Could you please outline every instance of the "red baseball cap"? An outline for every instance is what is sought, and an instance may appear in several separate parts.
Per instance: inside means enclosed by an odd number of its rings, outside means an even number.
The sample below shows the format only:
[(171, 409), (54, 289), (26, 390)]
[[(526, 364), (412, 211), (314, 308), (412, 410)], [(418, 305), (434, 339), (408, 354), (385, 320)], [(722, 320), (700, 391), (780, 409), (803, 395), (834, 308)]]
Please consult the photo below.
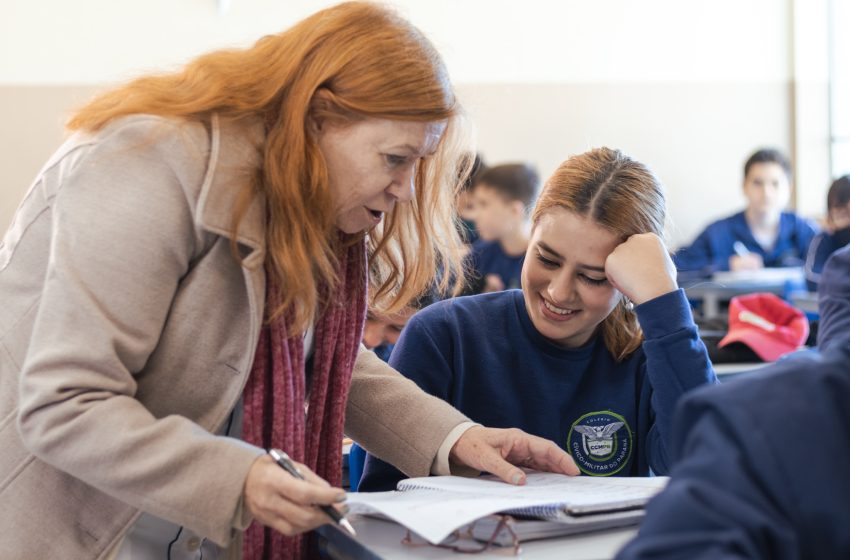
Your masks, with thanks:
[(756, 293), (733, 297), (730, 302), (729, 311), (729, 329), (727, 335), (718, 343), (718, 347), (723, 347), (733, 342), (743, 342), (765, 361), (774, 361), (783, 355), (799, 348), (807, 339), (809, 332), (808, 320), (803, 312), (790, 305), (774, 294), (768, 293)]

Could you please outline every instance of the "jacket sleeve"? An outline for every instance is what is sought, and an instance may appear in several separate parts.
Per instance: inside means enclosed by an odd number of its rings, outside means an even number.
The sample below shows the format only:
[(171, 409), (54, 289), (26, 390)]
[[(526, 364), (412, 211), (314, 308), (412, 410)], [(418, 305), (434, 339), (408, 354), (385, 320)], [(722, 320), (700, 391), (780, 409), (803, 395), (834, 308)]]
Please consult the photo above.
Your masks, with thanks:
[(406, 378), (362, 346), (355, 367), (346, 411), (345, 432), (372, 454), (390, 463), (411, 477), (427, 476), (440, 447), (453, 428), (470, 420), (446, 402), (424, 392), (412, 381)]
[(200, 156), (196, 174), (175, 162), (203, 155), (205, 149), (175, 124), (156, 119), (136, 121), (106, 132), (62, 177), (53, 201), (50, 257), (30, 344), (21, 372), (18, 426), (26, 447), (41, 460), (134, 507), (192, 529), (223, 545), (229, 542), (247, 471), (260, 451), (232, 439), (214, 436), (182, 415), (156, 418), (136, 397), (136, 374), (142, 373), (168, 319), (171, 304), (202, 240), (194, 229), (192, 213), (183, 181), (201, 179), (208, 159)]
[(649, 383), (650, 390), (641, 394), (648, 394), (649, 402), (642, 402), (641, 406), (649, 406), (652, 420), (646, 443), (646, 451), (652, 471), (660, 475), (667, 474), (671, 465), (670, 448), (673, 429), (673, 414), (680, 398), (689, 391), (700, 386), (717, 382), (706, 348), (699, 336), (684, 291), (679, 289), (644, 303), (636, 308), (638, 319), (644, 333), (643, 349), (646, 357), (644, 383)]
[[(418, 391), (424, 391), (430, 400), (436, 396), (441, 408), (451, 409), (452, 426), (445, 424), (440, 427), (441, 440), (432, 442), (438, 445), (433, 451), (432, 460), (442, 442), (448, 434), (445, 428), (451, 429), (466, 419), (446, 403), (451, 401), (449, 391), (452, 375), (452, 368), (445, 356), (447, 340), (435, 340), (431, 333), (438, 332), (446, 338), (448, 331), (441, 322), (437, 323), (444, 313), (442, 304), (437, 304), (413, 316), (405, 327), (392, 353), (390, 364), (401, 372)], [(369, 453), (366, 459), (360, 490), (365, 491), (391, 490), (395, 489), (397, 482), (404, 478), (403, 472), (408, 472), (390, 458), (382, 455), (366, 446)], [(427, 464), (428, 470), (416, 476), (423, 476), (430, 474), (432, 462)]]
[(711, 560), (756, 559), (797, 560), (800, 547), (788, 517), (776, 507), (776, 499), (761, 474), (782, 461), (757, 428), (758, 421), (737, 421), (717, 408), (704, 406), (689, 397), (677, 417), (678, 433), (684, 435), (683, 442), (677, 443), (679, 461), (673, 470), (668, 487), (650, 503), (638, 536), (619, 553), (616, 560)]

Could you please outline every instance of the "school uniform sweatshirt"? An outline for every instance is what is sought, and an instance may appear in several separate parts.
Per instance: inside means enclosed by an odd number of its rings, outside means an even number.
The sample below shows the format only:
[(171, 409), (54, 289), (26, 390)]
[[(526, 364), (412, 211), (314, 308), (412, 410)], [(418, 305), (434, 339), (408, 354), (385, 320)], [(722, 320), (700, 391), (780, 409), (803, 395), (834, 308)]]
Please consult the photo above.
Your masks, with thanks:
[[(640, 348), (621, 361), (617, 361), (598, 334), (580, 348), (563, 348), (540, 334), (531, 323), (520, 289), (502, 292), (457, 298), (434, 304), (414, 316), (404, 330), (391, 356), (390, 364), (429, 393), (447, 401), (475, 421), (489, 427), (506, 428), (515, 427), (553, 441), (570, 453), (583, 473), (590, 475), (640, 476), (667, 473), (673, 410), (680, 397), (693, 388), (717, 381), (682, 289), (671, 292), (635, 307), (646, 338)], [(368, 455), (359, 491), (391, 490), (405, 475), (373, 456)]]
[(688, 394), (678, 408), (672, 449), (675, 460), (670, 485), (649, 504), (638, 538), (618, 553), (617, 560), (728, 560), (755, 559), (788, 560), (850, 558), (850, 425), (850, 265), (850, 246), (835, 253), (825, 266), (819, 292), (823, 328), (819, 332), (818, 353), (798, 353), (734, 382)]

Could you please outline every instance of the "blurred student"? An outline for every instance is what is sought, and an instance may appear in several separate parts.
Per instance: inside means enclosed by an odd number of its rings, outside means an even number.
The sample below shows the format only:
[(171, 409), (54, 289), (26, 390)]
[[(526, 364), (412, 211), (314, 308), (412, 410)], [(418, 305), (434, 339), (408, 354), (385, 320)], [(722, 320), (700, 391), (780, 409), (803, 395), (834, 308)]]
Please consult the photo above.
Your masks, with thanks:
[(824, 268), (819, 291), (821, 325), (818, 337), (819, 354), (803, 354), (777, 362), (761, 373), (689, 395), (678, 409), (673, 447), (676, 462), (669, 487), (650, 503), (638, 536), (619, 555), (617, 560), (649, 560), (748, 559), (781, 560), (850, 558), (850, 406), (850, 247), (835, 252)]
[(397, 313), (389, 314), (382, 314), (370, 309), (367, 314), (362, 339), (363, 344), (367, 349), (371, 350), (381, 359), (388, 363), (391, 352), (407, 322), (413, 314), (431, 304), (435, 301), (436, 295), (432, 290), (428, 290)]
[(402, 330), (410, 317), (415, 311), (413, 307), (408, 306), (396, 314), (381, 314), (371, 310), (367, 311), (362, 340), (363, 344), (368, 350), (372, 350), (383, 361), (388, 362), (390, 354)]
[(528, 214), (539, 187), (539, 176), (531, 166), (524, 164), (505, 164), (486, 169), (479, 175), (472, 188), (474, 210), (473, 220), (480, 239), (472, 245), (469, 263), (473, 278), (482, 278), (481, 291), (488, 292), (519, 288), (522, 267), (529, 241), (527, 224)]
[(474, 215), (474, 203), (472, 193), (472, 187), (478, 176), (482, 173), (486, 166), (483, 160), (479, 154), (469, 154), (468, 157), (474, 157), (473, 163), (469, 174), (462, 184), (456, 198), (456, 206), (459, 219), (459, 232), (462, 238), (467, 245), (471, 245), (480, 238), (473, 219)]
[(822, 232), (815, 237), (810, 245), (805, 267), (807, 286), (810, 291), (816, 291), (825, 262), (834, 252), (850, 243), (850, 175), (845, 175), (832, 183), (827, 195), (827, 223), (829, 231)]
[[(516, 426), (557, 443), (570, 453), (581, 472), (590, 475), (642, 476), (667, 473), (673, 409), (682, 393), (716, 380), (683, 291), (677, 287), (675, 270), (661, 238), (665, 216), (664, 194), (659, 181), (645, 166), (612, 149), (602, 148), (574, 157), (563, 163), (546, 185), (532, 215), (532, 236), (522, 273), (522, 289), (483, 294), (436, 303), (411, 318), (392, 354), (390, 364), (428, 392), (454, 405), (474, 421), (496, 426)], [(404, 475), (389, 465), (369, 455), (360, 491), (391, 490)]]
[(789, 202), (791, 183), (791, 165), (786, 156), (774, 149), (763, 149), (754, 153), (745, 163), (743, 191), (748, 204), (743, 211), (710, 224), (690, 246), (681, 249), (673, 256), (678, 271), (707, 276), (718, 271), (756, 270), (761, 268), (800, 266), (804, 264), (810, 243), (817, 232), (817, 227), (811, 222), (791, 212), (783, 211)]

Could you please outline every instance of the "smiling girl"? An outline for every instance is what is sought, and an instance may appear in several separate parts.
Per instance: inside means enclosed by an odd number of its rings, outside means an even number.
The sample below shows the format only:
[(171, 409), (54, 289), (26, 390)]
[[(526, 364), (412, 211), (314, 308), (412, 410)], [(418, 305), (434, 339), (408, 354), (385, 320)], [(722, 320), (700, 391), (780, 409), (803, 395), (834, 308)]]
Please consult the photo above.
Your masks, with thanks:
[[(494, 426), (514, 426), (552, 440), (569, 452), (584, 474), (636, 476), (667, 473), (672, 412), (680, 396), (692, 388), (717, 381), (682, 290), (677, 287), (675, 270), (662, 240), (665, 211), (663, 188), (648, 168), (615, 150), (601, 148), (566, 160), (548, 181), (534, 210), (532, 236), (522, 273), (522, 289), (460, 298), (433, 305), (412, 318), (394, 350), (390, 363), (428, 392), (451, 403), (475, 421)], [(359, 490), (369, 491), (393, 488), (401, 473), (370, 455)]]

